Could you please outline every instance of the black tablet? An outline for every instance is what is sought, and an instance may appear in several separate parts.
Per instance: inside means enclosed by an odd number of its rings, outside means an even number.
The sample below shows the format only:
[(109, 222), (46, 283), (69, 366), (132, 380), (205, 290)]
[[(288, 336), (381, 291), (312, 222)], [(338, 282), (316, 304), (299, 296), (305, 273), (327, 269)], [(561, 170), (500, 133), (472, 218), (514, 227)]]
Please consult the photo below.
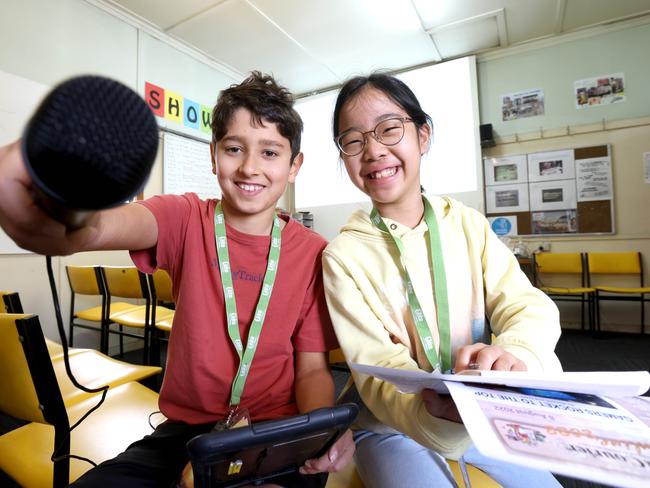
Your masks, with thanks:
[(321, 408), (305, 414), (257, 423), (249, 426), (203, 434), (193, 438), (186, 444), (192, 466), (194, 478), (194, 487), (199, 488), (234, 488), (257, 481), (271, 481), (275, 477), (296, 471), (307, 459), (319, 457), (341, 436), (358, 415), (358, 407), (354, 404), (343, 404), (329, 408)]

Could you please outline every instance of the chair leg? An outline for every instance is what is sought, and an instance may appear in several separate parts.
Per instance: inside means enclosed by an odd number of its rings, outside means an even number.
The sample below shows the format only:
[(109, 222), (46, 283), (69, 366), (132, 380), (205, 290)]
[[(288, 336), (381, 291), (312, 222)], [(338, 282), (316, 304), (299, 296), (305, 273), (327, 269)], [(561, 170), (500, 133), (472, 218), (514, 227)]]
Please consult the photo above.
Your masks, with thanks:
[(119, 352), (120, 358), (123, 358), (124, 354), (124, 346), (123, 337), (124, 337), (122, 333), (123, 331), (123, 327), (121, 323), (119, 326), (119, 333), (120, 331), (119, 338)]
[(70, 453), (70, 439), (69, 432), (61, 426), (55, 426), (55, 442), (54, 444), (57, 456), (53, 463), (53, 488), (62, 488), (68, 486), (70, 482), (69, 478), (70, 474), (70, 458), (66, 456)]
[(73, 347), (74, 343), (74, 340), (73, 323), (71, 319), (69, 326), (68, 341), (68, 343), (69, 347)]
[(583, 294), (581, 298), (581, 331), (585, 331), (585, 300), (586, 298), (584, 294)]
[(600, 302), (598, 293), (597, 291), (594, 297), (595, 305), (594, 303), (595, 315), (595, 326), (596, 332), (600, 332), (601, 330), (601, 323), (600, 306)]
[(641, 323), (640, 327), (641, 331), (640, 330), (641, 334), (645, 334), (645, 305), (644, 296), (642, 293), (640, 297), (641, 303)]
[(150, 341), (151, 333), (149, 325), (145, 325), (143, 335), (144, 344), (143, 349), (143, 365), (150, 365), (151, 358), (150, 349), (150, 345), (151, 339)]

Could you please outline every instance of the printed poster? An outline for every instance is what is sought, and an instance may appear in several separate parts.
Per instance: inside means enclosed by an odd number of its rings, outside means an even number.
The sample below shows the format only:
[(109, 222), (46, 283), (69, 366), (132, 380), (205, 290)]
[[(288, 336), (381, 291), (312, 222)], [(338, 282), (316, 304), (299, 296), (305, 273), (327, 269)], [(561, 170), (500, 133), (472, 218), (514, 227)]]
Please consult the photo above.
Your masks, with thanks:
[(595, 158), (576, 160), (576, 171), (577, 199), (579, 202), (586, 201), (607, 200), (613, 198), (611, 168), (611, 161), (609, 157)]
[(581, 109), (601, 105), (624, 102), (626, 100), (624, 73), (616, 73), (575, 81), (574, 86), (576, 102), (576, 108)]
[(523, 91), (506, 94), (501, 97), (502, 115), (502, 120), (507, 121), (530, 117), (538, 116), (544, 114), (544, 93), (542, 89), (531, 89)]

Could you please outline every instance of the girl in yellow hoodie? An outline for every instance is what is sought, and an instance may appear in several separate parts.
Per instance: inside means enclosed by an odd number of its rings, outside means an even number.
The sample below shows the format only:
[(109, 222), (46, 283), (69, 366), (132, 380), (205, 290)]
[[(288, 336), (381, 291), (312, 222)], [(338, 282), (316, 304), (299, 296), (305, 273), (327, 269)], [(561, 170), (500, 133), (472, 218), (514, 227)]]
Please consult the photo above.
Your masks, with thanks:
[[(431, 119), (421, 108), (417, 98), (403, 82), (385, 73), (350, 79), (339, 92), (333, 118), (333, 135), (351, 181), (372, 200), (373, 212), (357, 211), (323, 253), (324, 278), (329, 309), (341, 348), (349, 362), (412, 370), (462, 370), (472, 366), (488, 370), (561, 371), (554, 349), (560, 334), (559, 313), (552, 301), (529, 283), (513, 255), (492, 232), (484, 215), (449, 198), (424, 198), (421, 192), (420, 175), (421, 156), (428, 150), (432, 134)], [(456, 486), (445, 459), (463, 459), (487, 472), (504, 487), (560, 487), (552, 474), (509, 464), (482, 456), (472, 445), (452, 401), (429, 390), (417, 395), (399, 393), (393, 385), (369, 376), (353, 373), (356, 388), (365, 407), (355, 434), (357, 466), (366, 486), (374, 488)], [(497, 339), (490, 344), (491, 332)]]

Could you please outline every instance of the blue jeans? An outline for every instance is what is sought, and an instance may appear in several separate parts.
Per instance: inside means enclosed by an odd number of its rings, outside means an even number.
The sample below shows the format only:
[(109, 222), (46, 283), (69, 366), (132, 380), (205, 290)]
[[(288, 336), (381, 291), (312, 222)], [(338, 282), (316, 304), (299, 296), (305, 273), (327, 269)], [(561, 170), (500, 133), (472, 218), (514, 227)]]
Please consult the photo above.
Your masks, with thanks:
[[(436, 452), (422, 446), (403, 434), (380, 434), (362, 430), (354, 432), (356, 447), (355, 460), (358, 472), (366, 487), (377, 488), (406, 488), (457, 487), (449, 466), (444, 458)], [(472, 444), (463, 456), (465, 462), (479, 468), (505, 488), (533, 487), (538, 488), (562, 488), (559, 483), (550, 472), (537, 470), (503, 462), (483, 456)]]

